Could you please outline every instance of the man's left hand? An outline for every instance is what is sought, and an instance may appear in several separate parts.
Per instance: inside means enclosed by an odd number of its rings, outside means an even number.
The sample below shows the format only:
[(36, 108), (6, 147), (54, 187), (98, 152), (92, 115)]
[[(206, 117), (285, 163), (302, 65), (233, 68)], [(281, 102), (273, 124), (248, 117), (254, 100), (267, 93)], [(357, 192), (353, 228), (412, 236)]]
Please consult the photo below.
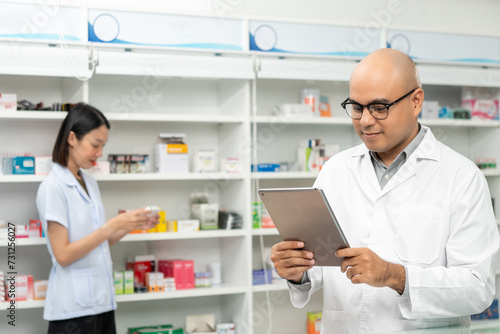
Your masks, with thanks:
[(338, 250), (335, 254), (338, 257), (343, 257), (344, 259), (341, 264), (341, 272), (346, 274), (347, 278), (354, 284), (364, 283), (374, 287), (389, 287), (397, 291), (400, 295), (404, 292), (406, 276), (404, 266), (383, 260), (378, 255), (368, 248), (346, 248)]

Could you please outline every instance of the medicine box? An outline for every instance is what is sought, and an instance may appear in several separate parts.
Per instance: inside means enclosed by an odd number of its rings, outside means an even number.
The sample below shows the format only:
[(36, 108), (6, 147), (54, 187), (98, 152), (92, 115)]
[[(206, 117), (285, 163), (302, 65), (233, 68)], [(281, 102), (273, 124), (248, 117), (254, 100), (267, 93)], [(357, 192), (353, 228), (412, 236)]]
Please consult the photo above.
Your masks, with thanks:
[(119, 295), (124, 294), (124, 275), (123, 271), (116, 271), (113, 273), (114, 277), (114, 281), (115, 295)]
[(37, 237), (42, 237), (42, 225), (40, 220), (29, 220), (29, 236), (30, 238)]
[(16, 225), (16, 238), (28, 238), (29, 236), (29, 225)]
[(156, 232), (167, 232), (167, 227), (166, 212), (162, 210), (160, 211), (159, 212), (160, 218), (158, 219), (158, 223), (156, 226)]
[(193, 173), (199, 173), (216, 172), (216, 155), (214, 150), (208, 149), (199, 149), (195, 151), (193, 163)]
[[(15, 282), (15, 288), (12, 295), (9, 298), (10, 290), (10, 286), (6, 292), (6, 300), (8, 301), (13, 300), (18, 301), (33, 300), (33, 275), (17, 275)], [(9, 286), (10, 284), (7, 279), (5, 285)]]
[(90, 168), (89, 173), (92, 174), (106, 174), (104, 175), (110, 174), (110, 162), (108, 161), (98, 161)]
[(33, 157), (13, 157), (12, 160), (12, 174), (35, 174), (35, 158)]
[(164, 291), (164, 284), (163, 282), (164, 278), (164, 274), (161, 272), (148, 272), (150, 273), (146, 273), (146, 285), (148, 289), (149, 292), (160, 292)]
[(272, 276), (272, 270), (270, 269), (265, 269), (267, 270), (261, 269), (263, 270), (253, 270), (253, 285), (258, 285), (271, 284), (273, 283)]
[(46, 297), (46, 293), (48, 285), (48, 280), (35, 280), (33, 286), (33, 296), (34, 300), (44, 300)]
[(177, 220), (167, 220), (167, 232), (178, 232), (178, 225)]
[(252, 164), (252, 172), (256, 172), (254, 171), (261, 172), (279, 172), (280, 170), (280, 164), (268, 163), (261, 163), (256, 165)]
[(241, 168), (240, 159), (238, 158), (222, 158), (220, 168), (221, 172), (232, 174), (237, 174), (241, 172)]
[(194, 273), (194, 260), (158, 260), (158, 272), (162, 272), (164, 275), (164, 277), (172, 277), (175, 279), (176, 289), (178, 290), (187, 289), (191, 289), (195, 288)]
[(17, 111), (17, 95), (15, 94), (0, 93), (0, 112), (13, 112)]
[(423, 103), (421, 113), (421, 117), (424, 119), (438, 119), (439, 117), (439, 111), (440, 107), (438, 101), (423, 101)]
[(322, 312), (308, 312), (307, 315), (307, 334), (320, 334), (321, 325), (322, 317)]
[(195, 232), (200, 230), (200, 221), (197, 219), (186, 219), (182, 220), (178, 220), (177, 223), (177, 232)]
[(154, 255), (141, 255), (139, 256), (129, 256), (127, 259), (126, 270), (133, 270), (134, 274), (134, 287), (146, 287), (146, 273), (155, 271), (155, 259)]
[(46, 175), (51, 171), (53, 164), (52, 157), (50, 156), (36, 156), (35, 159), (35, 174), (38, 175)]
[(466, 109), (470, 112), (471, 119), (492, 120), (499, 120), (499, 101), (491, 99), (462, 99), (462, 107)]
[(128, 330), (127, 334), (137, 334), (140, 332), (138, 332), (139, 330), (150, 329), (164, 329), (166, 330), (174, 328), (172, 327), (174, 326), (170, 324), (167, 324), (163, 325), (153, 325), (149, 326), (133, 327), (129, 327)]
[(174, 328), (168, 329), (153, 329), (148, 328), (146, 329), (141, 329), (136, 333), (141, 334), (183, 334), (184, 332), (185, 331), (181, 328), (179, 328), (173, 329)]
[(188, 145), (183, 142), (186, 135), (181, 133), (174, 134), (168, 133), (159, 133), (155, 148), (155, 172), (161, 173), (170, 172), (189, 172)]
[(129, 270), (125, 270), (127, 271), (123, 271), (124, 281), (124, 294), (133, 294), (134, 292), (134, 272)]
[(191, 204), (191, 217), (200, 220), (200, 230), (209, 230), (218, 229), (218, 204)]

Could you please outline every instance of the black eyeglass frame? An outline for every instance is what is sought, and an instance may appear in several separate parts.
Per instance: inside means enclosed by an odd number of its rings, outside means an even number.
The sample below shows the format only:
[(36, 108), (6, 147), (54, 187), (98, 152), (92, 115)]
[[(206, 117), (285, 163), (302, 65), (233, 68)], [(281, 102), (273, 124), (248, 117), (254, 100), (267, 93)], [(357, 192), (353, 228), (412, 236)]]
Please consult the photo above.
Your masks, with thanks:
[[(372, 117), (378, 120), (383, 120), (387, 118), (389, 113), (389, 108), (410, 95), (411, 94), (419, 88), (415, 88), (409, 92), (396, 100), (390, 103), (381, 103), (381, 102), (366, 104), (368, 105), (363, 105), (359, 103), (355, 102), (349, 102), (350, 97), (349, 97), (344, 101), (340, 104), (344, 109), (350, 118), (354, 119), (355, 120), (360, 120), (362, 117), (362, 111), (363, 113), (365, 106), (370, 113)], [(369, 107), (373, 105), (381, 105), (385, 106), (386, 110), (386, 112), (385, 117), (381, 118), (375, 117), (372, 110), (371, 111)], [(348, 104), (355, 105), (356, 105), (362, 108), (362, 110), (361, 114), (359, 118), (356, 118), (349, 114), (346, 107)]]

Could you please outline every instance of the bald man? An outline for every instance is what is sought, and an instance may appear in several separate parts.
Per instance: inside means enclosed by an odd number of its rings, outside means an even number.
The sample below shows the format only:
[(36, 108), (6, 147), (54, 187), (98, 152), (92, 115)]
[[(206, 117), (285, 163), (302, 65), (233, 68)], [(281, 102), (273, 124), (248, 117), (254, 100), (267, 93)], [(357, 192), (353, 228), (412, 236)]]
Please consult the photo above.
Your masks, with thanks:
[(417, 117), (421, 110), (424, 96), (416, 66), (407, 55), (393, 49), (380, 49), (365, 57), (356, 67), (351, 75), (349, 96), (342, 104), (363, 144), (336, 155), (326, 162), (313, 187), (322, 188), (352, 247), (335, 251), (335, 256), (344, 258), (340, 267), (314, 267), (314, 254), (303, 249), (303, 242), (291, 241), (277, 243), (272, 249), (272, 259), (279, 275), (288, 280), (291, 299), (294, 306), (303, 307), (315, 291), (323, 289), (324, 304), (321, 333), (373, 333), (470, 324), (470, 314), (479, 313), (490, 305), (495, 294), (495, 275), (498, 264), (499, 238), (487, 183), (483, 175), (472, 162), (436, 140), (429, 128), (419, 125)]

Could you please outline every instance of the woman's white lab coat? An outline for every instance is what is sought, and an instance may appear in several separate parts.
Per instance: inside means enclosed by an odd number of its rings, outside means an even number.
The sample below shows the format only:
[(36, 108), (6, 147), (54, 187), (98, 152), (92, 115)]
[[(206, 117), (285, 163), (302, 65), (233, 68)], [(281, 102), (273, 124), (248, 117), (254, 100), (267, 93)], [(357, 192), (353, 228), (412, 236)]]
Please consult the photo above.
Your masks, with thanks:
[(315, 267), (308, 272), (310, 283), (299, 285), (289, 284), (291, 299), (294, 306), (303, 307), (308, 301), (312, 293), (323, 288), (324, 304), (322, 323), (322, 333), (354, 333), (385, 332), (463, 324), (470, 322), (470, 314), (479, 313), (489, 306), (495, 294), (495, 275), (498, 262), (499, 237), (486, 179), (473, 163), (436, 140), (428, 128), (422, 143), (381, 191), (366, 145), (361, 145), (337, 155), (327, 161), (314, 186), (323, 189), (352, 247), (368, 247), (385, 260), (405, 265), (407, 272), (407, 288), (403, 296), (389, 288), (376, 288), (363, 284), (355, 285), (350, 282), (338, 267)]
[[(44, 310), (44, 320), (62, 320), (103, 313), (116, 309), (116, 303), (114, 292), (112, 265), (108, 241), (104, 242), (83, 257), (64, 267), (57, 262), (49, 238), (47, 238), (47, 245), (52, 261)], [(55, 221), (68, 229), (69, 242), (74, 242), (92, 233), (106, 222), (100, 194), (97, 182), (91, 176), (81, 173), (89, 193), (88, 195), (70, 171), (65, 167), (55, 164), (51, 172), (41, 184), (37, 194), (37, 206), (44, 230), (47, 236), (47, 221)]]

